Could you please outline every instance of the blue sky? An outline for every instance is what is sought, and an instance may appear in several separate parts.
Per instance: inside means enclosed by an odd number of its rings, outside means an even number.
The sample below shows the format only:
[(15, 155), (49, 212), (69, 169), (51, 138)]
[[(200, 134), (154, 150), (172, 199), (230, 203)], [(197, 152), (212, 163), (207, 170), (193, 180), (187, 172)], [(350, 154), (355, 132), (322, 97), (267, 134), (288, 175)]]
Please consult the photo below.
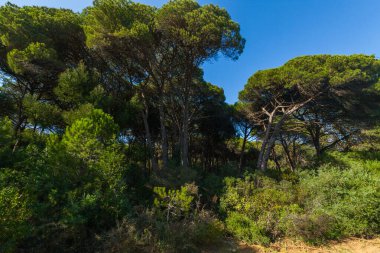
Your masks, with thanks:
[[(380, 0), (199, 0), (201, 4), (213, 3), (226, 8), (234, 20), (240, 24), (242, 34), (247, 40), (245, 51), (238, 61), (234, 61), (221, 58), (215, 61), (204, 64), (206, 80), (224, 88), (228, 103), (237, 101), (238, 92), (243, 89), (244, 85), (249, 77), (258, 70), (276, 67), (297, 56), (316, 54), (352, 54), (359, 53), (380, 55)], [(20, 5), (38, 5), (69, 8), (78, 11), (87, 6), (91, 5), (92, 0), (12, 0), (11, 2)], [(166, 0), (135, 0), (139, 2), (159, 6), (166, 2)], [(0, 0), (1, 5), (7, 1)]]

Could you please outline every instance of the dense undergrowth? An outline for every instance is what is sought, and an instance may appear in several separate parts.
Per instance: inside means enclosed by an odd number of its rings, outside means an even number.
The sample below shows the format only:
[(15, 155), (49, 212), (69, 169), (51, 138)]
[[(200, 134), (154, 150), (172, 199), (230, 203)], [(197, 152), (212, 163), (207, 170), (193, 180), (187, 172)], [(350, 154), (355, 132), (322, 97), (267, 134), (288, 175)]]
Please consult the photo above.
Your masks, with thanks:
[[(26, 131), (25, 135), (30, 134), (34, 142), (12, 153), (13, 159), (7, 160), (8, 148), (1, 149), (2, 164), (6, 166), (0, 170), (0, 238), (1, 252), (199, 252), (203, 248), (230, 237), (249, 243), (266, 245), (286, 237), (301, 239), (313, 245), (351, 236), (370, 237), (380, 233), (380, 153), (375, 150), (370, 151), (357, 148), (350, 152), (327, 152), (319, 161), (317, 167), (306, 167), (295, 172), (270, 169), (265, 173), (246, 170), (241, 176), (234, 164), (227, 165), (212, 173), (197, 168), (189, 169), (173, 166), (161, 171), (154, 171), (149, 175), (140, 170), (138, 165), (128, 162), (123, 146), (117, 139), (115, 132), (117, 128), (110, 116), (99, 110), (94, 110), (88, 117), (77, 120), (69, 127), (61, 138), (49, 134), (36, 136)], [(11, 124), (5, 118), (2, 123), (2, 142), (11, 141)]]
[[(204, 195), (200, 195), (198, 187), (193, 184), (188, 184), (177, 190), (166, 191), (162, 188), (156, 191), (155, 205), (152, 209), (127, 221), (107, 235), (112, 237), (114, 243), (106, 243), (107, 251), (121, 252), (138, 250), (170, 252), (196, 252), (210, 244), (217, 244), (226, 237), (232, 237), (249, 243), (266, 245), (285, 238), (301, 239), (310, 244), (323, 244), (330, 240), (356, 236), (369, 238), (380, 233), (380, 154), (376, 152), (370, 153), (352, 152), (343, 154), (334, 152), (327, 155), (335, 157), (334, 163), (326, 163), (317, 168), (305, 170), (298, 173), (274, 173), (270, 176), (259, 173), (246, 173), (244, 177), (223, 176), (213, 175), (213, 183), (219, 179), (223, 181), (223, 191), (213, 196), (207, 193), (215, 193), (212, 188), (218, 184), (210, 183), (210, 176), (199, 183), (204, 185)], [(202, 208), (200, 198), (208, 199), (209, 203)]]
[(372, 237), (380, 234), (380, 60), (373, 55), (312, 55), (297, 57), (276, 68), (259, 71), (250, 76), (235, 105), (227, 104), (224, 89), (204, 80), (204, 63), (215, 60), (220, 56), (236, 61), (243, 52), (246, 42), (240, 33), (240, 27), (225, 9), (213, 4), (201, 5), (195, 0), (170, 0), (159, 8), (127, 0), (96, 0), (79, 14), (71, 10), (34, 6), (19, 6), (9, 3), (0, 6), (0, 253), (153, 252), (201, 252), (226, 240), (267, 245), (285, 238), (302, 240), (309, 244), (323, 244), (335, 239), (350, 237)]
[(371, 237), (380, 234), (380, 153), (375, 147), (368, 148), (365, 142), (352, 147), (350, 152), (336, 151), (326, 152), (322, 157), (311, 159), (307, 165), (294, 171), (285, 168), (281, 170), (272, 167), (264, 173), (247, 167), (241, 173), (234, 162), (210, 171), (198, 167), (184, 168), (176, 166), (174, 162), (167, 168), (147, 173), (138, 163), (128, 160), (129, 148), (117, 136), (118, 127), (110, 115), (96, 109), (88, 112), (87, 116), (76, 120), (60, 135), (48, 133), (37, 133), (27, 129), (23, 133), (24, 142), (30, 142), (14, 151), (10, 150), (13, 131), (11, 121), (5, 117), (1, 122), (1, 130), (0, 211), (0, 242), (1, 252), (198, 252), (227, 238), (231, 238), (251, 244), (267, 245), (285, 238), (301, 239), (310, 244), (323, 244), (331, 240), (353, 236), (362, 237)]
[(350, 236), (372, 236), (379, 233), (379, 220), (380, 201), (379, 188), (379, 160), (352, 160), (356, 153), (349, 153), (344, 155), (334, 154), (337, 159), (345, 165), (325, 164), (315, 170), (299, 172), (291, 181), (285, 180), (277, 181), (268, 177), (256, 175), (250, 175), (242, 179), (226, 178), (226, 191), (221, 200), (221, 208), (227, 215), (226, 222), (228, 231), (239, 238), (249, 243), (259, 243), (266, 244), (272, 241), (287, 237), (299, 238), (311, 243), (322, 243), (330, 239), (337, 239)]
[[(284, 238), (300, 239), (312, 244), (325, 243), (332, 239), (339, 239), (351, 236), (370, 237), (380, 233), (380, 152), (359, 150), (345, 153), (337, 152), (327, 153), (318, 167), (303, 169), (297, 172), (282, 172), (271, 170), (266, 173), (246, 171), (243, 176), (238, 176), (237, 169), (232, 165), (226, 166), (216, 173), (203, 174), (201, 169), (187, 169), (172, 167), (165, 171), (154, 172), (148, 177), (138, 171), (138, 167), (127, 163), (112, 134), (101, 129), (112, 129), (112, 120), (97, 110), (89, 120), (102, 122), (100, 128), (84, 127), (86, 120), (77, 121), (67, 132), (61, 141), (49, 136), (45, 149), (32, 144), (19, 153), (19, 161), (15, 165), (17, 169), (1, 169), (0, 174), (1, 187), (0, 194), (0, 210), (1, 250), (6, 252), (199, 252), (203, 248), (220, 242), (228, 236), (249, 243), (266, 245)], [(97, 134), (102, 133), (105, 145), (98, 148), (91, 140), (91, 134)], [(80, 182), (76, 171), (72, 171), (65, 164), (80, 163), (83, 169)], [(79, 125), (86, 130), (87, 136), (75, 135), (73, 129)], [(79, 146), (72, 145), (71, 137), (86, 141)], [(109, 164), (113, 164), (112, 171), (104, 173)], [(96, 148), (108, 151), (98, 153)], [(90, 157), (87, 151), (93, 152)]]
[[(289, 175), (278, 173), (274, 176), (268, 176), (261, 173), (247, 173), (242, 177), (223, 177), (223, 193), (213, 196), (215, 203), (210, 202), (207, 207), (214, 211), (207, 211), (201, 207), (198, 188), (193, 184), (184, 186), (179, 190), (171, 190), (167, 192), (162, 188), (158, 191), (154, 207), (136, 218), (125, 222), (120, 228), (111, 231), (111, 236), (118, 238), (115, 243), (107, 244), (107, 250), (118, 252), (141, 250), (148, 250), (167, 252), (200, 252), (201, 248), (211, 244), (216, 244), (225, 238), (231, 236), (246, 243), (267, 245), (273, 242), (286, 238), (300, 239), (311, 244), (323, 244), (330, 240), (356, 236), (369, 238), (380, 233), (380, 153), (366, 153), (364, 158), (362, 153), (351, 152), (346, 154), (336, 153), (327, 154), (336, 158), (334, 163), (324, 164), (317, 168), (303, 171)], [(206, 192), (212, 192), (213, 183), (205, 187), (204, 198), (210, 197)], [(129, 248), (130, 244), (137, 248)], [(220, 177), (215, 174), (215, 179)], [(216, 201), (219, 196), (221, 201)], [(369, 155), (372, 159), (366, 159)]]

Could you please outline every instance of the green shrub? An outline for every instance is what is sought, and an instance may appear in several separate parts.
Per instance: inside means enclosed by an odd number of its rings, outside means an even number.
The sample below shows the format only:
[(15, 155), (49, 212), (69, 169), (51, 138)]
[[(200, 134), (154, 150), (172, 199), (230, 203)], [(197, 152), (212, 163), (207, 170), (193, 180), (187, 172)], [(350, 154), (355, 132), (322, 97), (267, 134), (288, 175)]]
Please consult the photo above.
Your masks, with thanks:
[(13, 128), (11, 120), (9, 118), (5, 117), (6, 118), (0, 118), (0, 168), (10, 165), (7, 163), (9, 163), (12, 151), (11, 149), (12, 143), (13, 145), (12, 138), (14, 133), (13, 132)]
[(194, 227), (191, 238), (195, 245), (200, 246), (207, 245), (211, 245), (219, 242), (223, 238), (224, 232), (224, 224), (209, 212), (204, 210), (203, 210), (197, 214), (195, 218)]
[(183, 186), (178, 190), (174, 190), (170, 189), (168, 190), (164, 187), (155, 187), (153, 190), (157, 196), (154, 200), (154, 205), (159, 215), (163, 215), (167, 222), (172, 219), (179, 219), (185, 216), (189, 215), (190, 211), (194, 198), (194, 196), (198, 194), (198, 187), (193, 184), (188, 184)]
[(200, 189), (202, 192), (203, 196), (207, 198), (212, 201), (212, 200), (215, 196), (219, 196), (222, 192), (224, 184), (223, 183), (223, 177), (217, 175), (213, 173), (209, 173), (211, 174), (208, 174), (203, 178), (201, 182)]
[(380, 232), (380, 178), (375, 170), (366, 168), (355, 162), (355, 165), (350, 168), (343, 169), (334, 167), (325, 166), (319, 169), (316, 174), (308, 173), (302, 176), (299, 188), (303, 190), (300, 193), (301, 202), (303, 202), (307, 211), (314, 213), (324, 213), (335, 219), (338, 224), (339, 232), (334, 233), (338, 236), (373, 235)]
[[(287, 225), (290, 216), (302, 212), (301, 208), (297, 204), (296, 187), (289, 182), (285, 181), (278, 182), (268, 177), (260, 175), (250, 175), (243, 179), (229, 178), (225, 178), (225, 193), (221, 196), (220, 205), (221, 209), (226, 215), (227, 228), (239, 238), (245, 237), (245, 240), (266, 243), (268, 240), (257, 240), (251, 238), (259, 238), (263, 236), (269, 240), (276, 240), (285, 234), (287, 229)], [(239, 216), (238, 213), (244, 216)]]
[(196, 170), (192, 168), (188, 168), (180, 167), (170, 164), (170, 166), (164, 170), (154, 171), (153, 172), (150, 180), (153, 185), (166, 187), (169, 188), (179, 188), (185, 184), (190, 184), (193, 182), (197, 182), (198, 176), (198, 174)]
[(339, 237), (339, 229), (335, 226), (337, 226), (336, 220), (332, 217), (327, 214), (321, 213), (323, 214), (300, 214), (290, 217), (290, 221), (287, 225), (287, 235), (293, 237), (299, 238), (309, 243), (314, 244), (319, 244), (324, 242), (329, 239), (334, 239)]
[(253, 234), (257, 235), (257, 230), (262, 235), (273, 240), (286, 236), (301, 238), (310, 243), (321, 243), (330, 239), (336, 239), (349, 236), (372, 236), (380, 233), (380, 167), (378, 155), (358, 152), (340, 153), (334, 152), (326, 154), (333, 165), (327, 164), (323, 165), (315, 171), (305, 171), (287, 178), (291, 178), (292, 183), (284, 180), (280, 181), (259, 174), (249, 175), (242, 179), (236, 178), (225, 178), (224, 192), (220, 200), (220, 209), (226, 216), (227, 229), (239, 238), (252, 241)]
[(41, 252), (56, 252), (63, 248), (68, 252), (77, 252), (82, 245), (89, 245), (80, 252), (93, 252), (92, 245), (97, 233), (114, 226), (116, 219), (128, 215), (130, 211), (129, 193), (125, 178), (129, 166), (113, 131), (116, 126), (113, 122), (111, 117), (96, 109), (90, 118), (80, 119), (69, 127), (61, 140), (58, 135), (50, 134), (45, 146), (30, 144), (17, 150), (17, 154), (20, 159), (15, 162), (13, 168), (0, 170), (0, 234), (1, 240), (0, 244), (3, 248), (6, 242), (11, 242), (15, 245), (21, 241), (21, 248), (26, 248), (30, 251)]
[(19, 241), (23, 240), (27, 236), (31, 229), (31, 227), (28, 222), (31, 216), (31, 212), (28, 206), (28, 201), (27, 196), (23, 195), (20, 190), (15, 187), (9, 186), (9, 187), (0, 188), (0, 252), (12, 252), (17, 245)]
[(212, 213), (202, 210), (196, 212), (192, 208), (192, 215), (180, 220), (173, 220), (165, 221), (158, 217), (154, 211), (150, 210), (140, 210), (140, 213), (135, 218), (126, 220), (120, 223), (114, 228), (100, 237), (102, 252), (164, 252), (166, 253), (189, 252), (193, 253), (198, 252), (204, 247), (219, 243), (222, 239), (224, 234), (224, 228), (223, 223), (216, 218)]
[(233, 212), (228, 215), (226, 222), (227, 230), (237, 238), (244, 241), (248, 243), (269, 244), (271, 238), (269, 238), (263, 234), (262, 228), (259, 227), (256, 222), (251, 219), (245, 215), (235, 212)]

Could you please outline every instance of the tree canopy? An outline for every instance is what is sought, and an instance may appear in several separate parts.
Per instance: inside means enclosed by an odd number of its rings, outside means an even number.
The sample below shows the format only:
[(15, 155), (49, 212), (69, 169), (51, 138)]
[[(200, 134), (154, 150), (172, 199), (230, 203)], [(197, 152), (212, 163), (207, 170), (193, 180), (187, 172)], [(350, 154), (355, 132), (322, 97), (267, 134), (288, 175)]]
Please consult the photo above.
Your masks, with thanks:
[[(249, 79), (247, 84), (239, 96), (242, 101), (248, 104), (247, 113), (253, 120), (263, 125), (264, 136), (257, 168), (265, 170), (268, 159), (276, 139), (282, 127), (289, 118), (298, 113), (302, 114), (302, 120), (306, 123), (319, 125), (326, 124), (330, 127), (340, 119), (355, 118), (355, 112), (367, 113), (366, 119), (370, 120), (371, 111), (378, 109), (376, 102), (371, 104), (372, 108), (366, 106), (368, 95), (379, 80), (379, 61), (373, 56), (358, 55), (346, 56), (318, 55), (299, 57), (289, 61), (281, 67), (257, 72)], [(319, 154), (321, 147), (316, 147)], [(318, 143), (320, 140), (313, 139)], [(373, 97), (378, 95), (373, 93)], [(331, 110), (326, 111), (327, 107)]]

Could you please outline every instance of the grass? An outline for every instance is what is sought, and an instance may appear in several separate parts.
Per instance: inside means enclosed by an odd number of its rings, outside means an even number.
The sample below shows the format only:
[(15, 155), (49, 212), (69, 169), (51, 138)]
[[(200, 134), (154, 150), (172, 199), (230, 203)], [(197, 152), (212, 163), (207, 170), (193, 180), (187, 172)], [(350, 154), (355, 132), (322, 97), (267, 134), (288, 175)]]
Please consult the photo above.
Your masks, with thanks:
[(224, 243), (220, 245), (215, 245), (215, 247), (204, 249), (201, 253), (227, 253), (231, 252), (242, 253), (270, 253), (268, 252), (305, 253), (376, 253), (380, 252), (380, 238), (366, 239), (352, 237), (338, 241), (331, 241), (327, 244), (318, 247), (309, 245), (301, 241), (297, 241), (286, 239), (280, 241), (272, 244), (268, 247), (264, 247), (259, 245), (247, 245), (231, 239), (224, 241)]

